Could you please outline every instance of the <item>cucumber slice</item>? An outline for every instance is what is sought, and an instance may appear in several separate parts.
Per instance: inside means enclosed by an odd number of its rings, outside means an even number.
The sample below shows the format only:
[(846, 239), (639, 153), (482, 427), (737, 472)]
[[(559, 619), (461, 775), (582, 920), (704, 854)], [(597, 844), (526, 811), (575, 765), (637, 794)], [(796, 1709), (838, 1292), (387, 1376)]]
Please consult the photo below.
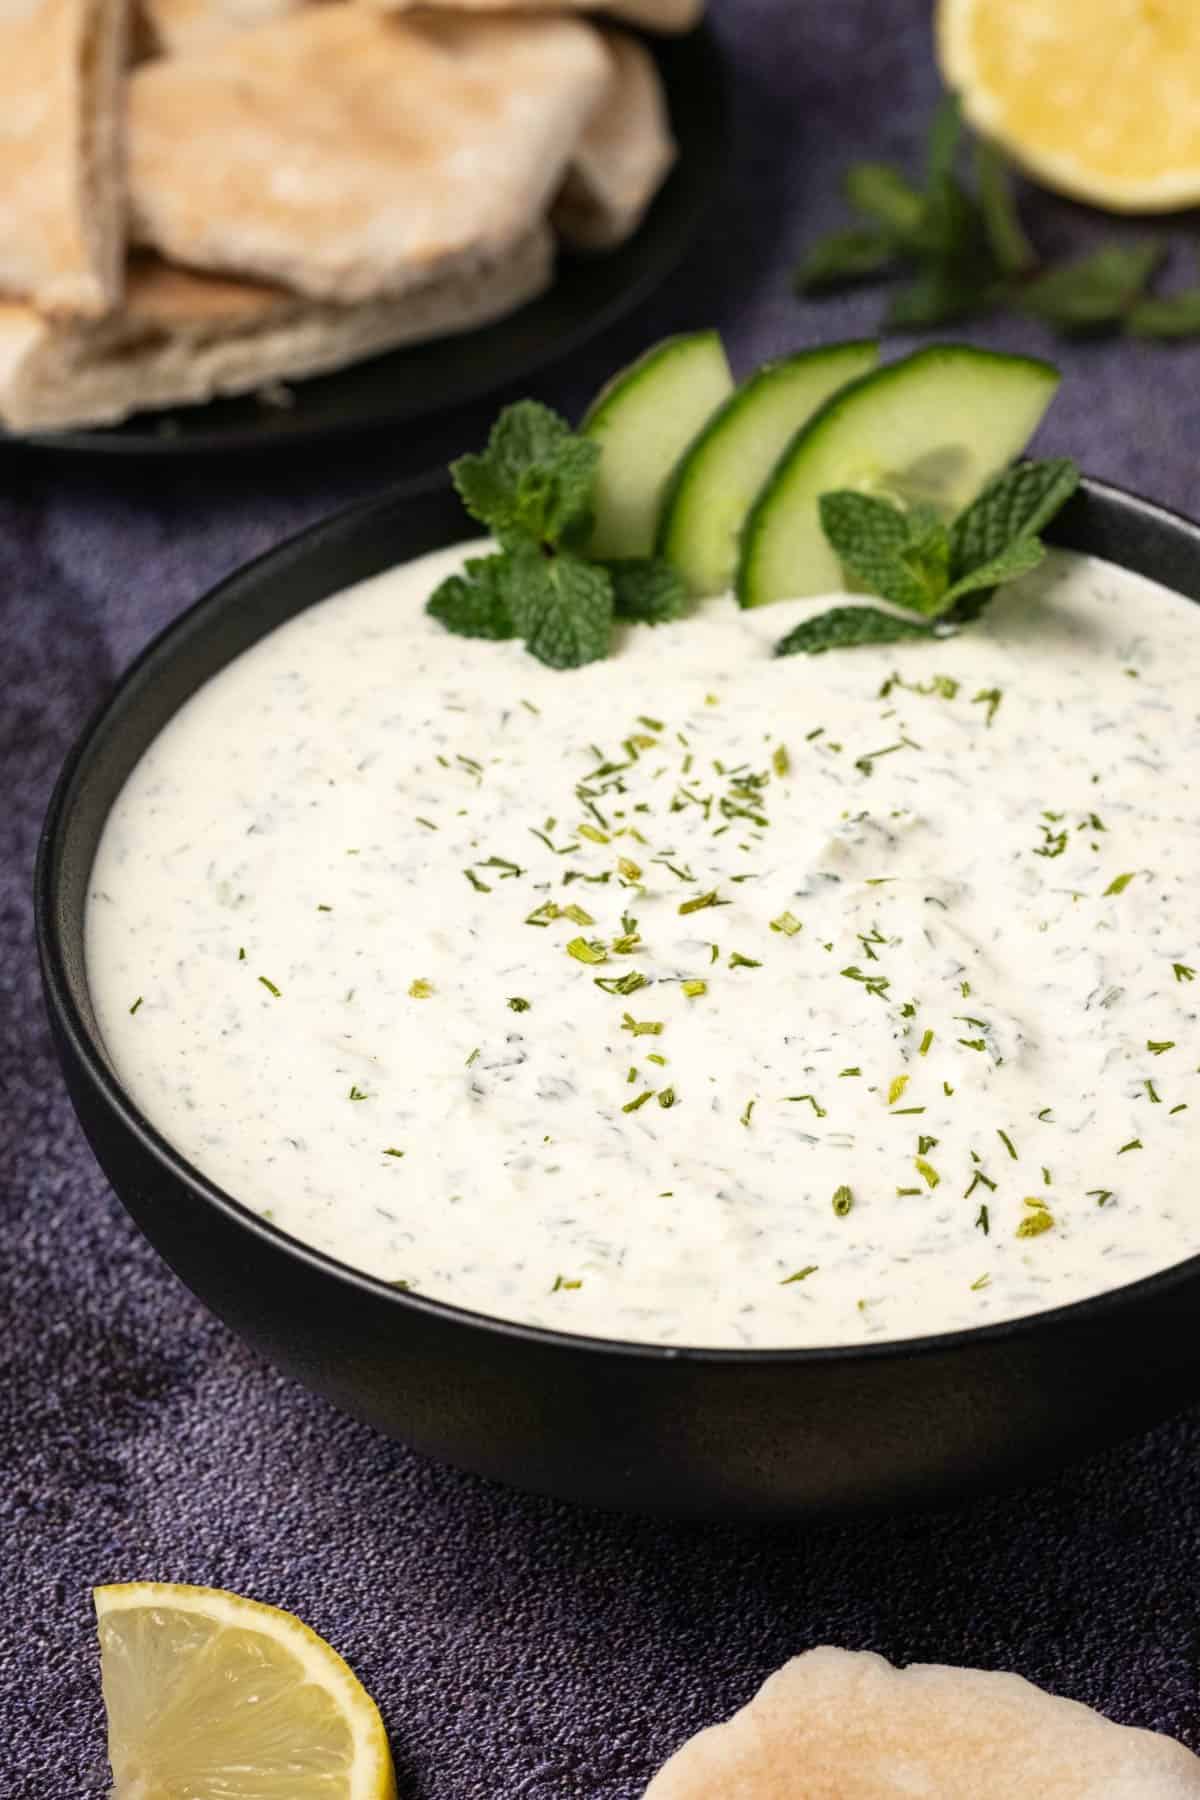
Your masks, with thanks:
[(683, 450), (734, 386), (720, 336), (713, 330), (663, 340), (611, 380), (592, 403), (580, 429), (602, 447), (595, 489), (595, 518), (590, 554), (599, 557), (638, 557), (652, 554), (664, 487)]
[(1018, 455), (1044, 415), (1059, 383), (1059, 371), (1043, 361), (965, 346), (937, 346), (922, 350), (865, 376), (837, 394), (795, 435), (764, 485), (743, 528), (736, 587), (742, 606), (757, 606), (781, 599), (844, 592), (846, 582), (838, 559), (821, 530), (817, 505), (820, 494), (848, 487), (909, 503), (930, 504), (948, 519), (969, 503), (988, 480)]
[(878, 345), (864, 340), (811, 349), (765, 365), (748, 378), (709, 419), (676, 466), (664, 498), (656, 548), (682, 574), (693, 596), (720, 594), (730, 587), (737, 561), (739, 531), (755, 497), (785, 447), (808, 418), (840, 388), (868, 372), (877, 361)]

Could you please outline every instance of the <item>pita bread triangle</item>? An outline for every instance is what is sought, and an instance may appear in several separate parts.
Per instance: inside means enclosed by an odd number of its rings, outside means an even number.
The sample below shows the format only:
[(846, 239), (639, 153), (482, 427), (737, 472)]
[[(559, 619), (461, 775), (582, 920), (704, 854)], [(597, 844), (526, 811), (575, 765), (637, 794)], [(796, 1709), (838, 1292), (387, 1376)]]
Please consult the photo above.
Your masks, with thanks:
[(585, 249), (608, 249), (622, 242), (634, 232), (676, 157), (665, 98), (656, 65), (642, 43), (625, 32), (607, 29), (600, 32), (610, 59), (610, 76), (605, 90), (576, 145), (568, 175), (553, 207), (552, 221), (566, 241)]
[(795, 1658), (772, 1676), (749, 1704), (725, 1723), (701, 1732), (678, 1751), (651, 1782), (643, 1800), (849, 1800), (1193, 1800), (1200, 1795), (1200, 1759), (1164, 1735), (1116, 1725), (1078, 1702), (1052, 1696), (1016, 1675), (922, 1664), (899, 1670), (878, 1656), (822, 1647)]
[(118, 299), (124, 255), (124, 225), (119, 163), (120, 95), (129, 31), (128, 0), (7, 0), (0, 15), (0, 293), (21, 296), (46, 311), (90, 315), (102, 313)]
[(144, 64), (130, 81), (129, 184), (134, 239), (181, 264), (285, 285), (312, 297), (348, 303), (407, 290), (446, 274), (494, 264), (542, 218), (609, 78), (611, 65), (595, 29), (580, 20), (526, 15), (483, 19), (445, 14), (385, 19), (350, 4), (329, 4), (229, 36), (205, 52)]

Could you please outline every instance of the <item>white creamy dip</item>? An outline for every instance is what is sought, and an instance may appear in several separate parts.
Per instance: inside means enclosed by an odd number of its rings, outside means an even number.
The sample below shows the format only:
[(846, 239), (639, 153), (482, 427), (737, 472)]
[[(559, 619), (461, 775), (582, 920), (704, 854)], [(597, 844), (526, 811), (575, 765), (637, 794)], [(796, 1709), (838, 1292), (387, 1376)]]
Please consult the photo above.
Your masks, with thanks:
[(145, 755), (113, 809), (95, 863), (88, 918), (88, 975), (111, 1060), (146, 1116), (210, 1179), (288, 1232), (351, 1265), (470, 1309), (562, 1329), (673, 1345), (835, 1345), (984, 1324), (1096, 1293), (1200, 1251), (1193, 1162), (1200, 1097), (1197, 1075), (1200, 619), (1191, 603), (1107, 563), (1057, 553), (957, 639), (773, 660), (770, 647), (818, 602), (741, 612), (724, 598), (676, 625), (625, 630), (611, 659), (568, 674), (546, 670), (520, 647), (452, 637), (423, 613), (424, 599), (464, 554), (458, 550), (406, 565), (310, 609), (237, 660), (191, 699)]

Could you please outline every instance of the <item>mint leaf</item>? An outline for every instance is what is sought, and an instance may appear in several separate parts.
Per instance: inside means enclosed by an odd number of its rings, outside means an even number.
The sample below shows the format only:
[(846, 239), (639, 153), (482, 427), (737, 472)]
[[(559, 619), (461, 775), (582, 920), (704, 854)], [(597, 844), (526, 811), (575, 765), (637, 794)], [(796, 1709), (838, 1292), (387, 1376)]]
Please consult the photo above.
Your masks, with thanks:
[(851, 165), (844, 178), (844, 192), (850, 206), (875, 222), (896, 245), (906, 247), (919, 237), (924, 217), (925, 203), (922, 195), (897, 168), (889, 164), (867, 162)]
[(878, 231), (851, 229), (830, 234), (810, 246), (794, 275), (794, 286), (800, 294), (814, 293), (863, 280), (886, 270), (894, 261), (894, 247), (886, 235)]
[(1045, 547), (1037, 537), (1017, 537), (994, 557), (963, 576), (946, 591), (944, 598), (947, 606), (968, 594), (989, 590), (1013, 580), (1035, 568), (1044, 559)]
[(893, 297), (884, 318), (883, 327), (886, 331), (923, 330), (958, 321), (988, 310), (992, 303), (994, 289), (990, 271), (985, 265), (967, 266), (940, 260), (928, 264), (916, 277)]
[(616, 618), (654, 625), (682, 617), (687, 608), (687, 591), (681, 576), (664, 560), (651, 558), (631, 558), (607, 561), (602, 565), (612, 582), (614, 611)]
[(951, 527), (950, 576), (954, 584), (999, 556), (1015, 538), (1035, 536), (1051, 520), (1078, 486), (1080, 475), (1074, 460), (1063, 458), (1018, 463), (992, 479), (969, 507), (958, 516)]
[(1164, 245), (1147, 240), (1130, 245), (1110, 244), (1081, 259), (1043, 275), (1020, 290), (1018, 301), (1021, 310), (1048, 322), (1067, 335), (1088, 333), (1120, 325), (1139, 298), (1164, 256)]
[(981, 140), (976, 146), (974, 159), (976, 183), (980, 212), (991, 254), (999, 270), (1006, 276), (1022, 275), (1037, 265), (1037, 256), (1021, 224), (1017, 211), (1008, 166), (993, 146)]
[(911, 638), (926, 638), (932, 636), (932, 627), (867, 607), (838, 607), (802, 622), (775, 645), (773, 654), (778, 657), (802, 653), (815, 655), (833, 649), (875, 644), (888, 644)]
[(513, 638), (515, 631), (505, 589), (505, 558), (501, 556), (467, 560), (463, 573), (449, 577), (440, 584), (426, 604), (427, 612), (453, 633), (469, 637), (499, 640)]
[(823, 532), (850, 576), (868, 590), (910, 611), (928, 615), (939, 609), (948, 578), (949, 548), (944, 529), (932, 516), (920, 511), (911, 518), (884, 500), (849, 490), (838, 490), (819, 497), (818, 508)]
[(961, 105), (956, 94), (947, 93), (938, 104), (929, 129), (926, 152), (926, 186), (930, 187), (941, 178), (952, 173), (961, 140), (963, 126)]
[(580, 543), (590, 530), (592, 489), (600, 449), (593, 441), (575, 435), (567, 423), (552, 410), (533, 401), (523, 401), (504, 409), (492, 430), (485, 453), (462, 456), (450, 466), (454, 483), (469, 513), (488, 527), (506, 549), (523, 539), (554, 546)]
[(542, 662), (555, 669), (574, 668), (605, 657), (609, 652), (614, 603), (613, 584), (606, 570), (566, 551), (547, 556), (527, 543), (506, 555), (504, 585), (515, 629), (525, 640), (527, 649)]
[(1129, 312), (1126, 322), (1128, 330), (1134, 335), (1145, 338), (1164, 339), (1185, 338), (1200, 334), (1200, 289), (1193, 289), (1160, 298), (1150, 297), (1138, 301)]

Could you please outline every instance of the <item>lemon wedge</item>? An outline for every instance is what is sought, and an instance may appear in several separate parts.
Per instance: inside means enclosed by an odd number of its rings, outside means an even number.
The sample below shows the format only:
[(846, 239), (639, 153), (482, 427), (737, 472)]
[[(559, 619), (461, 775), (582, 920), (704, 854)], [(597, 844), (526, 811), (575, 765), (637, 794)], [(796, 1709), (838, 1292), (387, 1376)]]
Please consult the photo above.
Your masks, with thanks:
[(328, 1644), (290, 1613), (227, 1592), (195, 1586), (140, 1582), (94, 1589), (115, 1800), (321, 1800), (396, 1800), (395, 1778), (384, 1728), (376, 1707), (351, 1670)]
[(1200, 201), (1200, 9), (1195, 0), (939, 0), (936, 25), (939, 60), (946, 83), (961, 94), (966, 119), (1049, 187), (1116, 211), (1154, 212), (1192, 205)]

